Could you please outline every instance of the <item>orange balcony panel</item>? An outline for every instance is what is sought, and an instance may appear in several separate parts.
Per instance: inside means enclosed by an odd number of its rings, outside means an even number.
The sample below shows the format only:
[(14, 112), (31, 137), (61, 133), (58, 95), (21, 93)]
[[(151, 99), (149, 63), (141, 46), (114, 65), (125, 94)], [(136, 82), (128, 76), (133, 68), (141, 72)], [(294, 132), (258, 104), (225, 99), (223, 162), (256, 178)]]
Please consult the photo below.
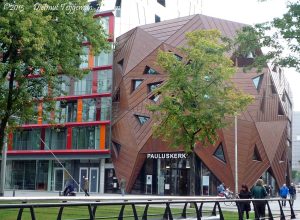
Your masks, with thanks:
[(106, 126), (104, 125), (100, 125), (100, 144), (99, 142), (100, 146), (100, 149), (103, 150), (105, 149), (105, 144), (106, 130)]
[(77, 108), (77, 122), (82, 122), (82, 115), (83, 103), (82, 99), (78, 99), (77, 104), (78, 105)]

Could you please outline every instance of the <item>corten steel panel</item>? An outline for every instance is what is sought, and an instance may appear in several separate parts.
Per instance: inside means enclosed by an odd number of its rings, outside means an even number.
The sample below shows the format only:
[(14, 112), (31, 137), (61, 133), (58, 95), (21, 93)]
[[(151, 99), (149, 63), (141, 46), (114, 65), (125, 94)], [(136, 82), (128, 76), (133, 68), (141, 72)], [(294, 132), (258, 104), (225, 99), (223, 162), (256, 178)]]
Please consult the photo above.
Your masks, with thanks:
[[(218, 28), (226, 37), (233, 37), (238, 29), (242, 28), (244, 24), (224, 20), (201, 15), (195, 15), (138, 27), (128, 32), (117, 39), (117, 47), (114, 59), (114, 80), (113, 95), (120, 88), (120, 100), (117, 104), (119, 109), (114, 110), (112, 133), (112, 139), (121, 145), (120, 152), (113, 152), (113, 161), (118, 178), (124, 177), (127, 181), (126, 190), (130, 191), (143, 165), (147, 153), (156, 152), (182, 152), (181, 147), (175, 150), (169, 147), (168, 144), (152, 137), (152, 123), (151, 114), (145, 106), (153, 102), (149, 99), (152, 95), (148, 90), (148, 84), (167, 80), (167, 75), (156, 65), (156, 58), (158, 50), (171, 51), (184, 57), (175, 47), (183, 46), (186, 41), (185, 36), (187, 32), (199, 29), (207, 29)], [(244, 112), (240, 113), (238, 117), (238, 167), (239, 185), (245, 183), (252, 186), (263, 173), (268, 170), (272, 173), (279, 186), (284, 182), (287, 162), (280, 162), (282, 155), (287, 155), (286, 134), (286, 127), (287, 119), (286, 115), (278, 116), (278, 103), (284, 104), (280, 92), (284, 92), (285, 81), (277, 76), (271, 76), (271, 71), (266, 67), (261, 74), (254, 70), (244, 73), (242, 68), (237, 68), (237, 72), (232, 79), (238, 88), (249, 94), (253, 95), (255, 99)], [(219, 139), (214, 146), (204, 147), (198, 144), (195, 149), (195, 153), (220, 181), (224, 182), (233, 189), (234, 185), (234, 126), (232, 122), (229, 126), (219, 131)], [(223, 145), (226, 163), (222, 162), (213, 155), (216, 149), (221, 141)], [(263, 73), (263, 80), (259, 89), (256, 89), (252, 79)], [(153, 68), (161, 74), (155, 75), (148, 75), (143, 73), (146, 66)], [(132, 92), (132, 81), (136, 79), (143, 79), (142, 83), (136, 90)], [(146, 123), (140, 124), (135, 115), (141, 115), (151, 117)], [(261, 161), (252, 160), (256, 145)], [(271, 77), (277, 89), (277, 94), (271, 94)], [(120, 69), (116, 63), (124, 58), (123, 70)], [(234, 118), (226, 118), (227, 121), (233, 122)]]

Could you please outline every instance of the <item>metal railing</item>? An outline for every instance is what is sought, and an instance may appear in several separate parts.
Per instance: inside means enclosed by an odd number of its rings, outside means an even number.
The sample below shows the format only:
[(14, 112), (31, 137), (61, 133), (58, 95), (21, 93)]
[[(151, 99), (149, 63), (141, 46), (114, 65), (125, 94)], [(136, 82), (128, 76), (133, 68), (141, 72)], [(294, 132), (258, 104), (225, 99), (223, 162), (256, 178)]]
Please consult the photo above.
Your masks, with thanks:
[[(171, 220), (176, 219), (174, 213), (172, 210), (173, 206), (176, 206), (176, 210), (181, 210), (179, 214), (181, 219), (186, 219), (189, 213), (194, 213), (193, 218), (189, 215), (188, 219), (195, 219), (199, 220), (210, 219), (204, 216), (204, 215), (208, 213), (215, 219), (225, 220), (224, 210), (237, 213), (238, 219), (243, 220), (243, 213), (240, 208), (240, 204), (244, 202), (249, 202), (253, 204), (255, 217), (258, 213), (255, 203), (259, 202), (263, 202), (267, 209), (267, 216), (263, 219), (278, 219), (283, 220), (296, 218), (295, 212), (292, 205), (291, 200), (285, 200), (289, 206), (288, 210), (284, 210), (281, 203), (284, 200), (279, 198), (263, 199), (226, 199), (218, 197), (186, 197), (164, 196), (115, 196), (65, 197), (0, 197), (0, 209), (17, 209), (16, 218), (18, 220), (22, 219), (24, 209), (29, 209), (31, 218), (33, 220), (37, 220), (35, 211), (40, 208), (51, 208), (55, 207), (59, 208), (56, 219), (62, 220), (64, 208), (69, 207), (86, 207), (88, 212), (89, 218), (80, 218), (81, 220), (85, 219), (89, 220), (102, 219), (116, 219), (121, 220), (125, 219), (146, 220), (153, 218)], [(117, 216), (103, 217), (95, 217), (102, 214), (96, 211), (98, 207), (119, 206), (120, 208)], [(163, 211), (163, 214), (149, 214), (148, 211), (150, 207), (161, 207)], [(132, 215), (125, 215), (125, 207), (131, 207)], [(136, 207), (143, 208), (143, 215), (138, 215)], [(231, 206), (231, 209), (221, 208), (221, 204), (227, 206)], [(208, 205), (209, 210), (204, 210), (204, 205)], [(278, 204), (277, 208), (274, 207), (274, 203)], [(272, 203), (272, 209), (270, 203)]]

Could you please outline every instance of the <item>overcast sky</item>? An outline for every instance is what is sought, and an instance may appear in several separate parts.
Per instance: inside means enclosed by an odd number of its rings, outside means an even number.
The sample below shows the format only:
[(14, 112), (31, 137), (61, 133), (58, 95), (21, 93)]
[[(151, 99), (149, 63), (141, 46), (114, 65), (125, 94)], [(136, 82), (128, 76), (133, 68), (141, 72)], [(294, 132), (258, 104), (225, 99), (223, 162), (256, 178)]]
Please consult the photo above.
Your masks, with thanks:
[[(253, 24), (268, 21), (275, 17), (281, 17), (282, 14), (287, 11), (286, 6), (287, 0), (268, 0), (264, 2), (258, 2), (258, 0), (202, 0), (202, 14), (229, 20), (243, 23), (248, 24)], [(285, 69), (285, 74), (289, 82), (292, 89), (293, 95), (294, 111), (300, 111), (300, 74), (290, 69)]]

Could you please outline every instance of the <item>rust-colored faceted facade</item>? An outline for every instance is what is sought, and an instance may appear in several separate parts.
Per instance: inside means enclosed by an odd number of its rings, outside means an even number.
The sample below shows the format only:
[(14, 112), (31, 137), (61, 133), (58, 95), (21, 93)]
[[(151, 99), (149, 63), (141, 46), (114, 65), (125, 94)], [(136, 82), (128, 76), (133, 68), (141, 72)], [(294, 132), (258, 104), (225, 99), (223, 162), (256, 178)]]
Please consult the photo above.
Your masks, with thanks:
[[(113, 78), (114, 76), (113, 96), (112, 147), (112, 157), (117, 177), (126, 179), (126, 190), (129, 192), (168, 195), (188, 195), (190, 187), (190, 169), (188, 156), (180, 149), (170, 149), (166, 143), (152, 137), (152, 117), (146, 106), (159, 101), (159, 97), (153, 95), (152, 91), (167, 79), (168, 75), (156, 64), (156, 57), (159, 50), (170, 51), (180, 59), (185, 56), (176, 49), (186, 43), (185, 33), (201, 29), (219, 29), (225, 37), (233, 37), (245, 24), (238, 23), (201, 15), (194, 15), (137, 27), (117, 38), (117, 45), (114, 57)], [(248, 106), (247, 110), (238, 115), (237, 126), (238, 161), (238, 180), (239, 186), (245, 182), (250, 188), (258, 178), (263, 178), (265, 182), (273, 188), (273, 192), (284, 183), (289, 181), (290, 173), (291, 129), (292, 105), (290, 89), (280, 69), (275, 67), (267, 67), (260, 73), (253, 71), (245, 73), (242, 68), (243, 64), (250, 63), (252, 58), (250, 53), (248, 57), (232, 58), (238, 68), (233, 80), (239, 88), (255, 97), (255, 101)], [(234, 190), (235, 167), (234, 169), (235, 147), (234, 117), (232, 120), (233, 124), (219, 131), (219, 139), (214, 146), (205, 147), (198, 144), (195, 149), (196, 161), (195, 186), (197, 195), (216, 194), (216, 187), (221, 181)]]

